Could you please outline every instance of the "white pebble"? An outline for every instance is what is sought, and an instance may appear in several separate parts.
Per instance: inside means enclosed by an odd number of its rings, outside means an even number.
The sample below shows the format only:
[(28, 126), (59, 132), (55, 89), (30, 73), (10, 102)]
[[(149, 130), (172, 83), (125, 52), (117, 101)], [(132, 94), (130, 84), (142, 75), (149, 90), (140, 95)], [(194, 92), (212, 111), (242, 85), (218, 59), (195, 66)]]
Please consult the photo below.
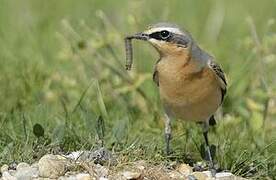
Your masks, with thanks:
[(228, 172), (221, 172), (216, 174), (216, 179), (223, 180), (228, 180), (233, 178), (234, 176), (232, 173)]
[(84, 152), (85, 151), (74, 151), (76, 152), (72, 152), (68, 155), (66, 155), (66, 157), (73, 160), (77, 160)]
[(17, 180), (17, 178), (11, 175), (8, 171), (4, 171), (2, 174), (2, 176), (3, 180)]
[(22, 162), (18, 164), (16, 169), (19, 170), (21, 169), (30, 167), (30, 165), (28, 163)]
[(128, 171), (125, 171), (123, 174), (123, 176), (127, 179), (139, 179), (141, 177), (141, 173)]
[(102, 177), (100, 177), (99, 180), (108, 180), (108, 178)]
[(36, 178), (38, 177), (39, 173), (37, 168), (27, 167), (23, 168), (23, 167), (19, 169), (15, 172), (14, 176), (19, 180), (26, 180)]
[(4, 164), (1, 168), (1, 173), (6, 172), (4, 171), (8, 171), (9, 166), (6, 164)]
[(76, 176), (76, 180), (91, 180), (92, 179), (90, 175), (85, 173), (80, 173), (82, 174), (77, 174)]

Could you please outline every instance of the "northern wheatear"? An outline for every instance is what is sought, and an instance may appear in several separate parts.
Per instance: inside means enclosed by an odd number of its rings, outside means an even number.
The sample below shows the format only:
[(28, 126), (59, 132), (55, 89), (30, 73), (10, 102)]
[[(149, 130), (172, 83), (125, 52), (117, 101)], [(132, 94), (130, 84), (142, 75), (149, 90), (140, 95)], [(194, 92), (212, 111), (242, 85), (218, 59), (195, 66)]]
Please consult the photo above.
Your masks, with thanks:
[(164, 107), (165, 115), (165, 132), (166, 152), (170, 153), (171, 127), (171, 119), (175, 118), (187, 121), (200, 122), (203, 126), (203, 133), (206, 145), (206, 153), (211, 167), (213, 168), (213, 160), (211, 156), (209, 143), (208, 140), (208, 131), (209, 125), (215, 124), (214, 114), (221, 105), (227, 90), (227, 83), (224, 73), (218, 64), (215, 62), (213, 57), (199, 47), (192, 37), (190, 33), (185, 30), (181, 30), (178, 26), (167, 23), (159, 23), (149, 27), (146, 31), (125, 38), (127, 55), (127, 59), (128, 59), (126, 67), (129, 71), (132, 63), (131, 39), (137, 39), (147, 41), (154, 46), (159, 53), (160, 57), (155, 66), (153, 75), (153, 79), (159, 88), (161, 99)]

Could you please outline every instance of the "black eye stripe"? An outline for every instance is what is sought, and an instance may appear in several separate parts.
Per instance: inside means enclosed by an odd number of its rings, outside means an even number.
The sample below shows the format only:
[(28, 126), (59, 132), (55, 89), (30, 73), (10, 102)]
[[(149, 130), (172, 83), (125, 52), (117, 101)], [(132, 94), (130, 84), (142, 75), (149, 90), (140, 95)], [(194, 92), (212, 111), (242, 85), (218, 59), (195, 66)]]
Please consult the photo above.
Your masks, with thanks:
[(160, 32), (155, 32), (149, 35), (150, 38), (153, 38), (157, 40), (160, 40), (169, 42), (173, 34), (168, 31), (158, 31)]
[(180, 45), (184, 47), (186, 47), (189, 42), (189, 38), (186, 36), (173, 33), (170, 33), (170, 36), (167, 38), (166, 39), (162, 38), (161, 34), (161, 30), (160, 32), (155, 32), (149, 35), (149, 37), (157, 40), (169, 42)]
[(163, 40), (161, 37), (160, 32), (156, 32), (152, 33), (148, 36), (151, 38), (158, 40)]

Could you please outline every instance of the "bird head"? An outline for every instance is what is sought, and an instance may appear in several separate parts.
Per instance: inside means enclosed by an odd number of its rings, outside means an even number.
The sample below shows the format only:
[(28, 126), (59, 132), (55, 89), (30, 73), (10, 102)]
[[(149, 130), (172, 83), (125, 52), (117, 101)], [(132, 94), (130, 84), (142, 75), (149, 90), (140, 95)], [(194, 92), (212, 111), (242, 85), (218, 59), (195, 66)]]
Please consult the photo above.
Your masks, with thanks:
[(166, 23), (160, 23), (149, 26), (149, 28), (142, 32), (136, 34), (132, 36), (133, 39), (137, 39), (147, 41), (156, 48), (159, 53), (161, 56), (172, 55), (184, 54), (189, 55), (191, 52), (192, 43), (193, 41), (191, 35), (186, 31), (182, 30), (177, 26), (172, 24)]

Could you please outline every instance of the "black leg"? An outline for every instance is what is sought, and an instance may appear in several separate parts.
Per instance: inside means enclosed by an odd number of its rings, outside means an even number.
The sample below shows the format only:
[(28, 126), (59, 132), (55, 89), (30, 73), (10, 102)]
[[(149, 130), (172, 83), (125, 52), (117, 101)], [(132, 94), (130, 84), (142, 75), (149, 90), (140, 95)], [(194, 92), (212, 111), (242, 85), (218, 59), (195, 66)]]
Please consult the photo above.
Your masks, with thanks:
[(207, 160), (208, 160), (210, 164), (210, 168), (214, 168), (213, 160), (212, 157), (209, 144), (208, 137), (208, 130), (207, 132), (203, 132), (203, 134), (205, 141), (207, 153)]
[(169, 155), (171, 153), (170, 144), (170, 140), (172, 139), (171, 134), (172, 133), (165, 133), (165, 141), (166, 145), (165, 149), (166, 155)]
[(210, 148), (208, 137), (208, 133), (209, 125), (208, 120), (207, 122), (203, 124), (203, 134), (205, 142), (206, 148), (206, 153), (205, 153), (207, 157), (206, 156), (206, 160), (207, 160), (209, 164), (209, 168), (213, 176), (215, 175), (216, 171), (214, 167), (213, 159)]
[(169, 155), (171, 152), (170, 146), (170, 142), (172, 138), (171, 125), (171, 119), (167, 113), (165, 113), (165, 151), (166, 155)]

